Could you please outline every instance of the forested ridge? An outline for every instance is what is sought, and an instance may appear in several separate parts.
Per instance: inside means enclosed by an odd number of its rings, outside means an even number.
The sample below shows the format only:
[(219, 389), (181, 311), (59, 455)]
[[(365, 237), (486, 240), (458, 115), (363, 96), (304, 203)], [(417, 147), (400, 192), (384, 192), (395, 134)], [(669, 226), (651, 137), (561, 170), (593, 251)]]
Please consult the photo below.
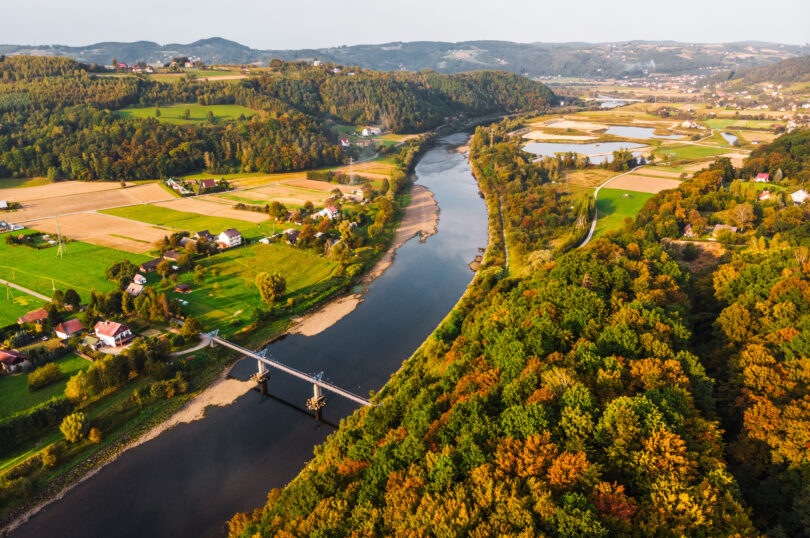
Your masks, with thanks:
[[(810, 534), (810, 393), (810, 282), (810, 206), (777, 199), (753, 203), (736, 178), (741, 172), (722, 159), (679, 187), (652, 197), (636, 220), (583, 248), (536, 260), (522, 277), (502, 276), (503, 247), (492, 250), (460, 305), (376, 397), (380, 406), (358, 410), (316, 451), (314, 459), (289, 486), (269, 493), (267, 506), (231, 519), (231, 536), (371, 535), (458, 536), (520, 535), (525, 536), (798, 536)], [(750, 244), (728, 249), (717, 265), (693, 274), (677, 241), (688, 223), (711, 220), (740, 204), (753, 204)], [(786, 135), (752, 157), (795, 167), (795, 175), (780, 180), (786, 189), (807, 188), (806, 166), (792, 162), (800, 154), (784, 150), (804, 145), (810, 132)], [(493, 158), (507, 158), (507, 146), (490, 145), (488, 132), (479, 129), (473, 142), (473, 167), (492, 168)], [(524, 165), (517, 162), (492, 185), (481, 184), (488, 198), (517, 179)], [(540, 235), (519, 255), (527, 258), (545, 245)]]
[[(17, 56), (0, 59), (0, 177), (47, 176), (53, 179), (107, 180), (160, 178), (206, 169), (214, 173), (301, 170), (340, 163), (349, 157), (339, 147), (336, 135), (327, 123), (379, 124), (396, 132), (422, 132), (439, 127), (448, 117), (546, 108), (554, 95), (543, 85), (518, 76), (499, 72), (478, 72), (458, 75), (386, 73), (359, 70), (352, 75), (339, 75), (323, 66), (278, 62), (262, 76), (234, 82), (209, 82), (186, 77), (174, 83), (163, 83), (143, 77), (101, 77), (90, 67), (68, 59)], [(209, 121), (186, 125), (175, 125), (158, 121), (159, 106), (176, 103), (236, 104), (258, 111), (256, 115), (227, 122)], [(115, 111), (128, 106), (155, 107), (155, 118), (124, 118)]]

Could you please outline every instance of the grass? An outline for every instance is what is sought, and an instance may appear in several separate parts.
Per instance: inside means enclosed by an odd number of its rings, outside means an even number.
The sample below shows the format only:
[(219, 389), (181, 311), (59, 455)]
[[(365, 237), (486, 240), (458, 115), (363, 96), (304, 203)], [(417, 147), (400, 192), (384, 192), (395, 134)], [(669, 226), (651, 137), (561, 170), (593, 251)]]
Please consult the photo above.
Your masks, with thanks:
[[(190, 103), (188, 104), (180, 104), (164, 105), (159, 108), (161, 115), (157, 119), (162, 122), (177, 124), (190, 124), (207, 122), (207, 114), (212, 112), (216, 121), (228, 121), (238, 119), (242, 114), (247, 118), (257, 113), (253, 110), (237, 105), (213, 105), (207, 106)], [(118, 114), (126, 118), (156, 118), (156, 111), (154, 107), (135, 107), (118, 110)], [(190, 119), (184, 119), (182, 115), (187, 109), (190, 113)]]
[(654, 194), (617, 189), (603, 188), (599, 192), (596, 205), (599, 216), (594, 237), (598, 237), (610, 230), (622, 228), (625, 217), (635, 217), (645, 203)]
[(74, 241), (67, 244), (67, 251), (62, 258), (57, 258), (57, 251), (55, 247), (37, 250), (22, 246), (13, 247), (0, 240), (0, 278), (10, 281), (48, 296), (52, 294), (53, 286), (60, 289), (74, 288), (86, 301), (92, 289), (108, 292), (114, 289), (115, 285), (107, 280), (105, 270), (114, 263), (127, 259), (136, 265), (148, 260), (147, 256), (126, 252), (82, 242)]
[(6, 286), (7, 290), (2, 290), (0, 298), (0, 327), (4, 327), (16, 323), (17, 319), (29, 311), (34, 310), (43, 306), (43, 301), (32, 296), (12, 288)]
[(52, 183), (48, 178), (42, 177), (34, 177), (32, 178), (0, 178), (0, 189), (11, 188), (22, 188), (40, 186)]
[(694, 160), (729, 153), (730, 148), (720, 148), (691, 145), (684, 145), (680, 146), (667, 146), (654, 150), (659, 162), (663, 159), (674, 160)]
[(0, 409), (0, 421), (18, 412), (31, 408), (56, 396), (62, 395), (69, 378), (77, 372), (90, 366), (90, 361), (72, 353), (56, 361), (63, 375), (60, 380), (48, 386), (33, 392), (28, 390), (28, 374), (22, 374), (0, 377), (0, 398), (2, 402)]
[(776, 120), (750, 120), (728, 119), (709, 119), (702, 122), (713, 129), (725, 129), (730, 127), (735, 128), (762, 129), (771, 129), (773, 125), (784, 125), (784, 122)]
[(273, 223), (263, 223), (258, 225), (253, 223), (240, 220), (221, 217), (209, 216), (196, 213), (179, 211), (152, 205), (137, 205), (100, 211), (102, 213), (166, 227), (192, 232), (200, 231), (206, 229), (215, 234), (229, 228), (237, 228), (245, 238), (263, 237), (271, 232)]
[(319, 285), (331, 279), (337, 265), (318, 255), (283, 244), (255, 244), (223, 252), (202, 260), (199, 264), (207, 268), (205, 284), (201, 286), (194, 284), (192, 273), (182, 274), (179, 280), (192, 286), (193, 291), (188, 294), (181, 294), (171, 291), (168, 295), (189, 302), (183, 308), (188, 313), (196, 317), (207, 327), (217, 327), (227, 332), (231, 323), (233, 328), (238, 328), (254, 320), (254, 310), (261, 306), (260, 295), (254, 283), (257, 274), (264, 271), (281, 274), (287, 281), (287, 292), (282, 300), (315, 291)]

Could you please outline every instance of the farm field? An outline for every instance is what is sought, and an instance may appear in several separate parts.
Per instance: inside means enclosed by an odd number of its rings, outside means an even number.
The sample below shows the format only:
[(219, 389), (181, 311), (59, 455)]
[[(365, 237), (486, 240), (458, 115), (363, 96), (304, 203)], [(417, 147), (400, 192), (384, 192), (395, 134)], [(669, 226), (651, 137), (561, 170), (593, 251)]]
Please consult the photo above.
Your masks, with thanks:
[(611, 177), (615, 176), (616, 172), (600, 168), (589, 168), (591, 169), (571, 170), (565, 172), (565, 177), (568, 183), (568, 187), (572, 193), (584, 193), (591, 197), (593, 189)]
[[(200, 105), (195, 103), (179, 104), (165, 105), (159, 107), (161, 115), (157, 118), (155, 107), (135, 107), (122, 109), (116, 112), (125, 118), (154, 118), (166, 123), (181, 124), (190, 124), (207, 122), (207, 114), (212, 112), (216, 121), (226, 121), (235, 120), (242, 116), (246, 118), (253, 116), (258, 112), (239, 105)], [(187, 109), (190, 114), (190, 118), (185, 120), (182, 116)]]
[(233, 209), (234, 202), (215, 198), (207, 195), (205, 198), (183, 198), (161, 203), (153, 204), (158, 207), (183, 212), (192, 213), (196, 213), (202, 216), (209, 216), (249, 222), (256, 224), (268, 220), (268, 215), (261, 213)]
[(73, 181), (63, 181), (55, 183), (48, 182), (42, 183), (35, 181), (29, 184), (32, 180), (28, 179), (5, 179), (0, 181), (0, 187), (4, 187), (6, 181), (16, 182), (16, 184), (10, 185), (6, 188), (0, 188), (0, 199), (12, 202), (21, 202), (37, 200), (110, 190), (115, 190), (121, 188), (119, 183), (99, 181), (95, 182)]
[(107, 210), (102, 213), (138, 221), (190, 232), (206, 230), (216, 234), (228, 228), (237, 228), (245, 238), (256, 238), (269, 234), (269, 224), (256, 224), (243, 220), (239, 220), (176, 210), (153, 205), (138, 205)]
[(56, 247), (38, 250), (21, 246), (13, 247), (0, 240), (0, 278), (10, 281), (47, 296), (52, 294), (53, 286), (63, 290), (73, 287), (85, 301), (92, 289), (108, 292), (114, 289), (114, 284), (108, 281), (105, 275), (105, 270), (114, 263), (128, 259), (136, 265), (148, 260), (147, 256), (131, 253), (78, 241), (68, 243), (66, 252), (62, 258), (58, 258)]
[(679, 179), (681, 175), (681, 173), (673, 171), (661, 170), (660, 167), (650, 167), (648, 168), (640, 168), (635, 171), (635, 174), (666, 178)]
[(170, 296), (189, 302), (183, 309), (197, 318), (207, 327), (219, 326), (223, 329), (235, 320), (239, 326), (254, 320), (254, 310), (261, 306), (260, 296), (254, 284), (256, 275), (263, 271), (280, 273), (287, 281), (287, 293), (282, 300), (300, 293), (306, 293), (333, 275), (336, 264), (320, 256), (282, 244), (255, 244), (231, 250), (201, 260), (200, 264), (208, 269), (204, 286), (193, 284), (193, 274), (182, 274), (179, 280), (192, 286), (193, 292), (186, 294), (171, 292)]
[(15, 289), (4, 286), (0, 286), (0, 327), (4, 327), (16, 323), (17, 319), (26, 313), (41, 307), (44, 305), (43, 301), (32, 296)]
[(46, 185), (51, 183), (51, 181), (44, 177), (22, 178), (15, 178), (0, 178), (0, 191), (4, 191), (6, 189), (28, 188), (38, 186)]
[[(59, 223), (63, 235), (73, 240), (80, 241), (133, 253), (145, 253), (152, 249), (154, 243), (169, 234), (171, 230), (161, 229), (149, 224), (127, 220), (104, 214), (96, 213), (82, 213), (59, 217)], [(49, 234), (56, 234), (58, 230), (56, 219), (48, 219), (35, 222), (36, 229)]]
[(621, 228), (626, 217), (635, 217), (645, 203), (653, 194), (609, 188), (603, 188), (599, 192), (596, 204), (598, 216), (594, 237), (597, 238), (609, 230)]
[(727, 129), (731, 128), (754, 129), (771, 129), (776, 125), (784, 125), (785, 121), (775, 120), (745, 120), (719, 118), (715, 119), (708, 119), (701, 122), (713, 129)]
[(664, 146), (653, 151), (660, 159), (677, 160), (693, 160), (720, 155), (728, 152), (728, 148), (722, 148), (692, 145), (679, 145), (675, 146)]
[[(7, 220), (17, 223), (22, 223), (34, 220), (106, 208), (137, 204), (174, 198), (157, 183), (149, 183), (122, 189), (118, 184), (104, 183), (104, 187), (112, 184), (113, 188), (98, 188), (94, 190), (71, 194), (56, 194), (49, 190), (50, 197), (33, 199), (28, 198), (22, 201), (23, 208), (10, 214)], [(41, 187), (35, 187), (31, 189), (42, 189), (48, 187), (61, 187), (62, 183)], [(67, 187), (68, 192), (77, 188), (72, 185)], [(86, 185), (94, 185), (92, 182)]]
[[(631, 191), (655, 194), (661, 191), (676, 188), (681, 182), (675, 179), (655, 177), (647, 175), (637, 174), (628, 174), (617, 178), (609, 183), (610, 188)], [(600, 200), (604, 189), (600, 191), (599, 196)]]
[(70, 377), (79, 371), (88, 368), (91, 362), (75, 354), (71, 353), (55, 362), (59, 367), (62, 373), (62, 378), (53, 384), (33, 392), (28, 391), (27, 374), (22, 374), (0, 377), (0, 392), (3, 404), (0, 408), (0, 420), (35, 406), (48, 400), (55, 396), (61, 396)]

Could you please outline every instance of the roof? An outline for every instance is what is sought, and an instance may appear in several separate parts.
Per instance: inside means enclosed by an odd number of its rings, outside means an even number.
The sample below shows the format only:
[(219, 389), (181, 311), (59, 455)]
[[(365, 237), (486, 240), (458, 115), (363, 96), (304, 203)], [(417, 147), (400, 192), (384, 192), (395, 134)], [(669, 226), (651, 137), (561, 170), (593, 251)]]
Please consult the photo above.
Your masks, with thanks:
[(96, 323), (95, 328), (96, 334), (100, 336), (114, 337), (123, 332), (130, 329), (125, 325), (110, 321), (101, 321)]
[(144, 288), (144, 286), (135, 282), (131, 282), (126, 288), (126, 292), (133, 296), (137, 296), (141, 294)]
[(758, 179), (769, 179), (769, 177), (770, 177), (768, 173), (759, 173), (757, 176)]
[(14, 365), (26, 360), (25, 356), (18, 352), (13, 350), (0, 350), (0, 363), (8, 365)]
[(185, 247), (191, 243), (195, 243), (197, 242), (192, 239), (187, 237), (183, 237), (179, 242), (180, 245), (185, 248)]
[(722, 224), (719, 224), (715, 225), (714, 230), (716, 232), (724, 229), (733, 232), (737, 232), (738, 228), (734, 226), (731, 226)]
[(143, 262), (139, 267), (144, 269), (147, 270), (156, 268), (162, 261), (162, 259), (155, 259), (145, 262)]
[(223, 235), (223, 234), (227, 237), (231, 239), (241, 236), (240, 232), (234, 228), (230, 228), (230, 229), (225, 230), (220, 234)]
[(23, 316), (18, 319), (18, 323), (22, 324), (25, 323), (29, 323), (39, 321), (47, 318), (48, 314), (44, 307), (36, 310), (29, 312)]
[(177, 285), (173, 288), (177, 291), (184, 292), (192, 290), (190, 285), (182, 283)]
[(57, 325), (54, 332), (60, 332), (69, 335), (85, 330), (81, 322), (78, 319), (74, 318)]
[(86, 345), (94, 345), (98, 343), (99, 339), (93, 336), (88, 334), (89, 335), (86, 335), (82, 342)]
[(195, 233), (195, 237), (202, 237), (208, 239), (212, 238), (214, 236), (207, 230), (202, 230), (204, 231), (197, 232)]
[(2, 200), (0, 200), (0, 209), (6, 209), (8, 208), (8, 204), (6, 201)]
[(170, 251), (166, 251), (163, 255), (163, 258), (175, 261), (179, 260), (179, 259), (183, 254), (174, 250), (168, 250)]
[(211, 179), (200, 180), (200, 184), (202, 188), (211, 188), (216, 187), (217, 183), (215, 180)]
[(338, 211), (336, 207), (332, 205), (326, 207), (326, 210), (332, 213), (337, 213)]

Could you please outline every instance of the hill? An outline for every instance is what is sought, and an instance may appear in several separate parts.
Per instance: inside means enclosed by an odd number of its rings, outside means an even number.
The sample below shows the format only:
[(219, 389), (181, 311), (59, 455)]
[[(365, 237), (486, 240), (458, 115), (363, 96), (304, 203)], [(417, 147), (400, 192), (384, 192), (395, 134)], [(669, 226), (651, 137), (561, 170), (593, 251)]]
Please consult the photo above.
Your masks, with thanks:
[(738, 82), (744, 85), (760, 83), (789, 84), (810, 81), (810, 56), (802, 56), (800, 57), (787, 59), (773, 64), (733, 71), (716, 76), (714, 81), (729, 81)]

